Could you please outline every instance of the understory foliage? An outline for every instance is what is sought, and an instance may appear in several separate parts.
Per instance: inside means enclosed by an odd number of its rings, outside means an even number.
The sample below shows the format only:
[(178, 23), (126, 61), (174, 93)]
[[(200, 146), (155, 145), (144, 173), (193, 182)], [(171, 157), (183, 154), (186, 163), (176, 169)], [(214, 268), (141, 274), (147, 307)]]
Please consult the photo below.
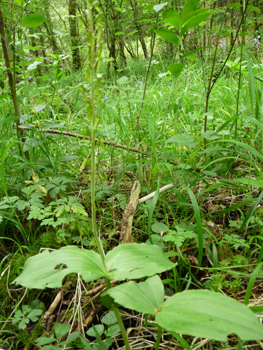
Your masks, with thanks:
[[(166, 3), (146, 7), (152, 14), (149, 57), (128, 60), (125, 69), (109, 71), (104, 49), (105, 19), (110, 13), (103, 12), (99, 3), (87, 1), (85, 13), (79, 20), (86, 25), (86, 58), (83, 70), (69, 75), (63, 67), (65, 56), (53, 53), (54, 63), (47, 66), (46, 76), (36, 74), (38, 65), (24, 69), (22, 79), (9, 91), (7, 78), (0, 96), (1, 125), (0, 148), (0, 188), (1, 319), (0, 346), (5, 349), (29, 349), (42, 348), (46, 350), (73, 349), (183, 349), (256, 348), (262, 339), (262, 307), (260, 303), (263, 249), (262, 190), (263, 139), (262, 134), (262, 64), (258, 55), (261, 49), (259, 41), (253, 48), (253, 38), (235, 45), (238, 35), (244, 38), (249, 11), (257, 11), (247, 3), (243, 4), (239, 23), (228, 49), (217, 40), (214, 54), (209, 55), (206, 46), (185, 53), (186, 36), (201, 29), (213, 15), (206, 9), (198, 8), (198, 1), (190, 0), (178, 9), (169, 8)], [(46, 19), (39, 15), (22, 17), (22, 22), (29, 30), (43, 24)], [(160, 42), (173, 46), (174, 58), (167, 59), (160, 51)], [(32, 80), (28, 81), (28, 74), (32, 69)], [(13, 75), (18, 70), (13, 61)], [(73, 56), (79, 55), (73, 47)]]

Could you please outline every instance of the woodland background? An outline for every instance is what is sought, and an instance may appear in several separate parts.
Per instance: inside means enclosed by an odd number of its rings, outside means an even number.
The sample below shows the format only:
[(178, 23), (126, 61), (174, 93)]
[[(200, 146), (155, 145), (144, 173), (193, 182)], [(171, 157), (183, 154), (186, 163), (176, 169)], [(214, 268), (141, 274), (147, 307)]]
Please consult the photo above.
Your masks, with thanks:
[[(0, 51), (0, 271), (0, 344), (3, 349), (108, 349), (130, 348), (181, 349), (263, 349), (253, 312), (262, 323), (262, 279), (263, 235), (262, 202), (263, 195), (262, 50), (263, 3), (259, 1), (172, 1), (161, 3), (137, 0), (95, 1), (92, 6), (88, 0), (49, 1), (0, 0), (0, 32), (2, 45)], [(90, 281), (82, 264), (68, 275), (65, 270), (71, 267), (71, 260), (63, 260), (67, 252), (74, 262), (80, 255), (72, 245), (86, 251), (87, 264), (98, 250), (103, 261), (104, 252), (113, 256), (123, 250), (125, 254), (121, 261), (104, 275), (96, 271), (98, 278)], [(155, 301), (147, 301), (151, 308), (131, 302), (155, 295), (157, 300), (169, 299), (171, 309), (182, 302), (171, 298), (186, 298), (182, 314), (186, 314), (186, 328), (179, 328), (180, 318), (175, 320)], [(143, 268), (152, 249), (158, 250), (147, 271), (137, 275), (136, 282), (143, 278), (144, 294), (133, 295), (131, 284), (119, 283), (129, 276), (129, 272)], [(121, 318), (115, 306), (108, 312), (109, 305), (100, 294), (107, 289), (112, 299), (120, 305)], [(202, 315), (211, 294), (211, 300), (212, 316)], [(125, 268), (129, 254), (135, 254), (130, 260), (139, 262)], [(248, 317), (242, 326), (237, 321), (242, 313)], [(214, 315), (215, 327), (210, 331), (209, 323)], [(141, 248), (145, 257), (136, 255)], [(218, 302), (222, 309), (213, 309)]]

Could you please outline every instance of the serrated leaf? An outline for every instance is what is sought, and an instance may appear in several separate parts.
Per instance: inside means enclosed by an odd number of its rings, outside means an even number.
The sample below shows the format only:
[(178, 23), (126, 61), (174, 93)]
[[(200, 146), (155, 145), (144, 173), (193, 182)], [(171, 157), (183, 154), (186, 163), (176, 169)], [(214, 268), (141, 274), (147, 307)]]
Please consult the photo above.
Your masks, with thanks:
[(27, 317), (33, 322), (34, 322), (38, 321), (39, 317), (40, 315), (41, 317), (42, 311), (43, 310), (38, 309), (34, 309), (30, 311)]
[(179, 38), (173, 33), (168, 30), (162, 29), (157, 29), (156, 28), (155, 33), (167, 41), (174, 44), (178, 46), (179, 44)]
[(106, 106), (110, 108), (114, 107), (116, 106), (118, 102), (117, 99), (113, 98), (108, 98), (105, 102)]
[(19, 326), (19, 329), (26, 329), (27, 324), (29, 323), (29, 319), (25, 318), (23, 319), (19, 322), (18, 328)]

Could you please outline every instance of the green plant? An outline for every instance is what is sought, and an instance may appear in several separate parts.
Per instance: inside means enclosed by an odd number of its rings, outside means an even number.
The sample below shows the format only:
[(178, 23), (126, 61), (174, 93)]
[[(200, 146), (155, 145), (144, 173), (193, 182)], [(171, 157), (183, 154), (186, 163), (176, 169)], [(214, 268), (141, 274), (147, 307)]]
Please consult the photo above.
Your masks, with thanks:
[[(158, 246), (151, 244), (138, 244), (134, 243), (120, 245), (105, 254), (102, 243), (97, 231), (96, 219), (95, 184), (96, 173), (95, 150), (95, 138), (100, 119), (95, 107), (100, 104), (101, 94), (101, 77), (98, 73), (101, 61), (102, 46), (100, 41), (101, 29), (101, 14), (95, 3), (88, 2), (87, 18), (89, 22), (88, 41), (88, 60), (85, 72), (86, 79), (89, 86), (89, 99), (87, 99), (86, 90), (82, 89), (87, 103), (87, 112), (92, 125), (86, 129), (91, 130), (91, 190), (92, 228), (99, 254), (91, 250), (80, 249), (74, 246), (68, 246), (50, 253), (46, 251), (28, 259), (22, 273), (14, 282), (30, 288), (61, 287), (63, 278), (70, 273), (79, 273), (87, 283), (101, 278), (105, 279), (107, 290), (102, 296), (102, 300), (105, 305), (113, 310), (120, 329), (126, 349), (130, 349), (128, 338), (119, 311), (115, 302), (125, 307), (154, 316), (158, 327), (158, 333), (155, 348), (158, 350), (163, 330), (167, 331), (178, 340), (181, 345), (189, 349), (189, 346), (178, 333), (211, 338), (216, 340), (225, 341), (230, 332), (238, 334), (244, 340), (260, 339), (262, 332), (262, 327), (253, 314), (246, 306), (222, 295), (204, 290), (193, 290), (175, 294), (168, 300), (164, 302), (164, 289), (161, 279), (156, 275), (176, 267), (169, 260)], [(182, 16), (182, 24), (178, 13), (173, 10), (166, 13), (167, 22), (173, 25), (180, 30), (180, 41), (187, 30), (208, 17), (208, 11), (196, 10), (197, 2), (189, 1), (184, 8)], [(193, 191), (189, 187), (184, 186), (185, 191), (189, 195), (196, 220), (198, 245), (198, 262), (200, 267), (203, 255), (203, 232), (200, 209)], [(149, 242), (153, 243), (151, 233), (152, 218), (159, 195), (160, 180), (158, 181), (157, 190), (149, 205), (148, 228)], [(120, 281), (145, 278), (149, 277), (146, 281), (138, 283), (131, 281), (112, 288), (109, 280), (115, 279)], [(177, 64), (167, 67), (175, 77), (179, 76), (182, 66)], [(57, 213), (65, 212), (69, 203), (62, 202), (62, 208), (57, 207)], [(166, 35), (179, 45), (179, 39), (168, 31)], [(153, 125), (148, 125), (150, 132), (150, 137), (154, 138)], [(92, 6), (97, 10), (96, 14), (93, 18)], [(56, 269), (57, 264), (63, 264), (62, 268)], [(178, 144), (182, 144), (181, 138)]]
[[(69, 334), (66, 338), (66, 340), (62, 341), (61, 340), (62, 337), (66, 336), (66, 334), (70, 332), (70, 324), (68, 323), (61, 324), (57, 322), (54, 326), (54, 332), (50, 333), (48, 337), (41, 336), (35, 340), (35, 344), (43, 349), (48, 350), (60, 350), (60, 349), (65, 347), (66, 346), (71, 347), (76, 346), (78, 347), (88, 349), (86, 350), (93, 349), (89, 346), (89, 342), (80, 335), (80, 331), (76, 331)], [(58, 345), (52, 345), (55, 341)]]
[(24, 330), (26, 329), (27, 325), (30, 321), (35, 322), (36, 322), (40, 319), (39, 318), (43, 312), (43, 310), (37, 308), (33, 308), (33, 305), (22, 305), (22, 309), (20, 310), (16, 310), (12, 321), (12, 324), (18, 324), (18, 328)]
[[(105, 315), (101, 320), (102, 324), (101, 324), (93, 326), (87, 330), (86, 334), (90, 337), (95, 337), (97, 340), (97, 344), (96, 342), (93, 346), (93, 350), (99, 350), (103, 349), (107, 350), (112, 344), (115, 340), (111, 337), (116, 335), (120, 332), (120, 328), (117, 322), (117, 320), (113, 311), (111, 311)], [(102, 342), (101, 337), (103, 334), (106, 338), (104, 342)], [(103, 324), (108, 325), (107, 330)]]

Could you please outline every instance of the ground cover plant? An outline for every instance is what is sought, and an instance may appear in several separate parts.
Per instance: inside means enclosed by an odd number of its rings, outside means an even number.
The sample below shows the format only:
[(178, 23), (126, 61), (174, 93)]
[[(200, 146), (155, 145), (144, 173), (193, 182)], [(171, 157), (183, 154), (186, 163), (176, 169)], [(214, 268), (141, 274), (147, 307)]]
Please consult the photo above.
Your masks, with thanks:
[[(261, 97), (262, 69), (260, 58), (256, 55), (261, 43), (234, 45), (240, 32), (245, 33), (244, 20), (249, 20), (249, 3), (245, 3), (235, 33), (228, 48), (217, 40), (214, 55), (207, 55), (208, 48), (203, 47), (202, 55), (193, 56), (197, 51), (185, 54), (186, 33), (200, 29), (211, 15), (210, 11), (198, 7), (198, 2), (190, 0), (177, 10), (166, 4), (152, 4), (147, 10), (151, 11), (150, 53), (139, 60), (129, 60), (125, 68), (110, 71), (105, 63), (104, 38), (104, 21), (107, 14), (97, 2), (87, 2), (85, 14), (79, 19), (86, 25), (86, 59), (83, 70), (68, 76), (63, 67), (65, 55), (53, 55), (54, 61), (48, 68), (46, 76), (28, 81), (26, 76), (31, 69), (36, 72), (38, 64), (23, 70), (24, 80), (16, 85), (14, 77), (17, 66), (13, 64), (13, 77), (5, 81), (0, 103), (2, 119), (0, 178), (1, 182), (0, 222), (1, 236), (1, 348), (52, 349), (72, 348), (87, 349), (130, 349), (257, 348), (262, 346), (261, 272), (263, 251), (261, 210), (262, 196), (262, 104)], [(46, 17), (36, 14), (22, 17), (22, 24), (30, 29), (41, 25)], [(166, 39), (177, 60), (164, 57), (160, 50)], [(72, 48), (73, 69), (77, 63), (77, 51)], [(204, 63), (201, 56), (205, 54), (209, 59)], [(9, 94), (8, 82), (12, 88)]]

